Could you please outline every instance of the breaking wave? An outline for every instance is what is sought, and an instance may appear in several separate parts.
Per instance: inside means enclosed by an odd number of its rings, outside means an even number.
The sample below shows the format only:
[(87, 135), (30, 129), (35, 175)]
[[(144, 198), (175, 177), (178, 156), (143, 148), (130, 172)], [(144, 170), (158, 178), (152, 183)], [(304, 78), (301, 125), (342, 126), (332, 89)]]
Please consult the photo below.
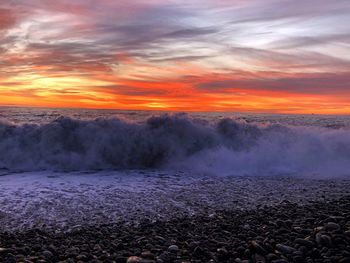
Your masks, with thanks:
[(151, 117), (143, 123), (131, 123), (117, 119), (78, 120), (65, 117), (61, 117), (51, 123), (38, 125), (32, 124), (16, 125), (0, 122), (0, 168), (11, 171), (27, 171), (50, 170), (67, 171), (133, 169), (177, 169), (208, 173), (240, 175), (267, 175), (284, 174), (339, 176), (350, 176), (350, 130), (309, 127), (295, 127), (279, 125), (256, 125), (230, 119), (223, 119), (214, 124), (201, 120), (191, 119), (185, 115), (166, 115), (158, 117)]

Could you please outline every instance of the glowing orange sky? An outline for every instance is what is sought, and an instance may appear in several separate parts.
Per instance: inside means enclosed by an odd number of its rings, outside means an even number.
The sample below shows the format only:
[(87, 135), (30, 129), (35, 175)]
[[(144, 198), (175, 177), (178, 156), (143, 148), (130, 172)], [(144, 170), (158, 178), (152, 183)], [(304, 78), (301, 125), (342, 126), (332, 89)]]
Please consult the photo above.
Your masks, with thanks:
[(100, 0), (55, 1), (43, 0), (20, 0), (15, 2), (1, 1), (0, 9), (0, 105), (134, 109), (158, 109), (184, 111), (236, 111), (306, 113), (350, 114), (350, 37), (349, 22), (350, 2), (321, 0), (295, 1), (290, 0), (280, 1), (266, 0), (230, 1), (196, 0), (192, 1), (174, 0), (163, 1), (153, 0), (116, 1)]

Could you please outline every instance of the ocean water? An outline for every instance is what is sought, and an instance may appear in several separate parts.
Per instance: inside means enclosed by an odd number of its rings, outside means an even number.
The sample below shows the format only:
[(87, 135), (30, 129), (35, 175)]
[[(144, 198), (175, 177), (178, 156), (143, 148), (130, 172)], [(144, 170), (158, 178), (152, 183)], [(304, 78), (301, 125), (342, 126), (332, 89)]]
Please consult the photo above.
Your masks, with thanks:
[(49, 109), (2, 107), (0, 111), (0, 170), (4, 173), (43, 171), (73, 172), (129, 170), (177, 171), (195, 174), (284, 176), (288, 175), (310, 177), (341, 177), (350, 178), (350, 116), (292, 115), (270, 114), (216, 113), (174, 113), (143, 111), (93, 110), (79, 109)]
[(111, 223), (118, 221), (135, 222), (142, 219), (159, 220), (204, 213), (211, 215), (219, 209), (250, 209), (262, 205), (273, 205), (285, 200), (301, 203), (327, 198), (332, 199), (350, 195), (350, 116), (284, 115), (228, 113), (169, 113), (161, 112), (64, 109), (2, 108), (0, 110), (0, 231), (18, 231), (36, 228), (50, 229), (56, 231), (69, 231), (83, 226)]

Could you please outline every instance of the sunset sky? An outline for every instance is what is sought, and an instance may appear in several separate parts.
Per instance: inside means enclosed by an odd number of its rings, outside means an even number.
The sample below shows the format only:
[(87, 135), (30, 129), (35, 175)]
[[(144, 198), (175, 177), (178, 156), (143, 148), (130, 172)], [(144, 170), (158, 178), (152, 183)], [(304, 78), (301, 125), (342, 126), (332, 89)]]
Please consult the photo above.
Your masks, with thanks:
[(236, 111), (306, 113), (350, 114), (350, 0), (344, 0), (129, 0), (0, 0), (0, 105), (134, 109), (147, 109), (187, 111)]

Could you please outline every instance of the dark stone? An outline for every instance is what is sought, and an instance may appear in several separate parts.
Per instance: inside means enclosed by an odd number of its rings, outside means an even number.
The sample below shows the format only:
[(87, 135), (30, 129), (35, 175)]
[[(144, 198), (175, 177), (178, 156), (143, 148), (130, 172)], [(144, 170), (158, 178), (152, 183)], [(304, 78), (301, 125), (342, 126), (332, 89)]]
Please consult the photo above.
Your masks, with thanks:
[(272, 263), (290, 263), (286, 260), (282, 259), (276, 259), (278, 260), (273, 260)]
[(168, 247), (168, 251), (174, 253), (178, 253), (179, 251), (179, 247), (176, 245), (172, 245)]
[(259, 254), (262, 255), (266, 255), (267, 253), (267, 252), (260, 244), (255, 241), (252, 241), (251, 243), (253, 250), (254, 251)]
[(281, 244), (277, 244), (276, 247), (277, 250), (279, 251), (283, 254), (292, 254), (295, 250), (296, 252), (296, 249), (292, 247), (285, 245)]
[(276, 254), (272, 253), (269, 253), (266, 257), (266, 258), (268, 261), (272, 261), (275, 260), (279, 258)]
[(332, 222), (328, 222), (325, 226), (326, 229), (330, 231), (338, 230), (340, 229), (340, 225), (336, 223)]
[(46, 250), (41, 253), (42, 255), (43, 256), (47, 259), (51, 259), (53, 257), (53, 253), (51, 251), (47, 250)]
[(128, 258), (126, 257), (120, 257), (120, 256), (116, 258), (115, 261), (117, 263), (126, 263)]
[(294, 242), (300, 245), (304, 246), (308, 248), (310, 248), (314, 247), (314, 243), (311, 241), (305, 239), (297, 238)]

